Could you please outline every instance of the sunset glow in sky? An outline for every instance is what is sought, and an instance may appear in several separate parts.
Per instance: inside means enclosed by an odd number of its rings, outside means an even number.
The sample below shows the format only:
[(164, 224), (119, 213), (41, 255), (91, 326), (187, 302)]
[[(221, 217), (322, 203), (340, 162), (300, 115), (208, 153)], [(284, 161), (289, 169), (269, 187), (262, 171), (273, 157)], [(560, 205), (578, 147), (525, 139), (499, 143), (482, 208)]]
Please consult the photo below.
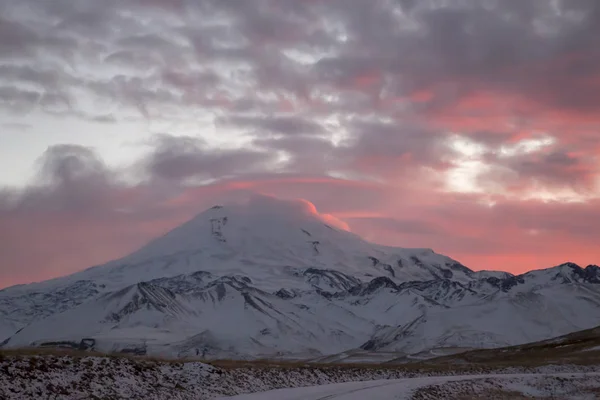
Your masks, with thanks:
[(287, 199), (304, 199), (347, 224), (352, 231), (373, 242), (404, 247), (428, 247), (459, 260), (473, 269), (498, 269), (517, 273), (571, 261), (584, 265), (600, 263), (600, 0), (233, 0), (0, 0), (0, 287), (61, 276), (124, 255), (211, 206), (261, 193)]

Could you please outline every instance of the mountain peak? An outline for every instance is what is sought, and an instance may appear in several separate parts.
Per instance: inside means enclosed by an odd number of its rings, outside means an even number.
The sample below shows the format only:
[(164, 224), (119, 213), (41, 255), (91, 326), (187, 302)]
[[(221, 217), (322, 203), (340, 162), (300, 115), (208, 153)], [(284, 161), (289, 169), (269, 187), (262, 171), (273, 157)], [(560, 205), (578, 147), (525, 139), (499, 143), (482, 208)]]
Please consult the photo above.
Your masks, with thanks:
[[(328, 214), (319, 213), (313, 203), (305, 200), (283, 200), (268, 196), (256, 195), (245, 201), (223, 205), (216, 205), (200, 213), (186, 223), (145, 246), (140, 252), (144, 253), (150, 248), (156, 249), (158, 243), (164, 242), (170, 238), (172, 242), (194, 246), (201, 242), (205, 244), (209, 243), (213, 246), (215, 242), (238, 244), (240, 239), (249, 240), (261, 236), (265, 239), (274, 239), (279, 240), (292, 233), (302, 232), (301, 238), (312, 237), (314, 231), (350, 231), (346, 223)], [(177, 245), (172, 248), (181, 248)], [(195, 245), (189, 241), (195, 241)]]
[(503, 282), (504, 290), (509, 290), (514, 286), (516, 286), (534, 282), (537, 285), (550, 285), (557, 282), (567, 284), (575, 282), (594, 283), (600, 283), (600, 268), (596, 266), (592, 265), (583, 268), (577, 264), (572, 262), (566, 262), (551, 268), (530, 271), (521, 275), (516, 276)]
[(348, 230), (347, 224), (331, 215), (320, 213), (314, 204), (307, 200), (302, 199), (286, 200), (264, 195), (255, 195), (243, 201), (236, 202), (223, 205), (216, 205), (198, 215), (192, 220), (209, 218), (217, 214), (229, 214), (238, 218), (253, 219), (260, 219), (277, 220), (281, 222), (295, 223), (299, 224), (307, 222), (320, 222), (342, 230)]
[(319, 238), (327, 240), (334, 236), (359, 238), (346, 232), (347, 225), (333, 216), (319, 213), (313, 204), (305, 200), (282, 200), (268, 196), (257, 195), (243, 202), (214, 206), (202, 212), (188, 222), (153, 241), (132, 255), (135, 259), (170, 255), (184, 251), (215, 251), (219, 253), (224, 251), (251, 252), (262, 250), (261, 245), (270, 247), (269, 243), (279, 243), (284, 246), (300, 242), (305, 248), (309, 242), (311, 247), (317, 246)]
[(398, 283), (412, 280), (453, 279), (464, 283), (474, 278), (472, 271), (451, 259), (427, 249), (410, 249), (377, 245), (366, 241), (349, 231), (344, 223), (332, 216), (318, 212), (313, 204), (305, 200), (282, 200), (267, 196), (255, 196), (243, 202), (213, 206), (182, 225), (149, 243), (129, 256), (76, 274), (67, 279), (90, 280), (101, 282), (109, 287), (136, 283), (141, 281), (187, 275), (202, 271), (219, 276), (230, 274), (249, 276), (261, 289), (274, 290), (284, 276), (293, 289), (307, 290), (318, 282), (335, 281), (334, 286), (340, 284), (338, 277), (306, 277), (302, 272), (311, 269), (336, 272), (368, 281), (380, 276), (388, 277)]
[(578, 264), (571, 262), (565, 262), (565, 263), (558, 265), (557, 268), (570, 268), (576, 270), (581, 269), (581, 268)]
[(342, 222), (317, 211), (315, 206), (304, 200), (290, 201), (258, 196), (241, 203), (214, 206), (125, 258), (41, 285), (4, 291), (0, 297), (0, 315), (10, 316), (0, 320), (0, 342), (11, 335), (4, 345), (13, 347), (69, 341), (76, 344), (92, 338), (100, 350), (113, 351), (133, 345), (159, 353), (167, 349), (180, 356), (198, 354), (198, 346), (206, 346), (205, 338), (209, 336), (213, 352), (222, 358), (251, 354), (259, 356), (282, 350), (290, 354), (327, 354), (355, 349), (364, 343), (374, 343), (387, 351), (417, 352), (438, 347), (475, 347), (493, 344), (516, 344), (598, 324), (600, 295), (600, 268), (591, 265), (584, 269), (572, 263), (517, 276), (493, 271), (474, 272), (456, 261), (427, 249), (408, 249), (372, 244), (345, 230)]

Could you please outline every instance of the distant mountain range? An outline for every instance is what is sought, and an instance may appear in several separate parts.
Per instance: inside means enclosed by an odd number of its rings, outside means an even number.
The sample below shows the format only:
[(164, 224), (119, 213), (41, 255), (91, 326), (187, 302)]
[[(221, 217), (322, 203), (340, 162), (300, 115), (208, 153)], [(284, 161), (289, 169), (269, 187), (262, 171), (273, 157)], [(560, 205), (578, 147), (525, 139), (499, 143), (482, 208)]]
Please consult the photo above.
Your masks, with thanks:
[(369, 243), (347, 231), (337, 229), (306, 209), (271, 199), (272, 207), (264, 207), (264, 198), (237, 205), (211, 208), (127, 257), (62, 278), (34, 284), (11, 287), (0, 291), (0, 341), (3, 347), (46, 346), (66, 346), (110, 352), (120, 351), (178, 357), (237, 358), (264, 358), (283, 357), (314, 358), (360, 349), (371, 352), (393, 352), (408, 355), (424, 352), (507, 346), (537, 341), (600, 325), (600, 267), (582, 267), (569, 263), (516, 276), (505, 272), (473, 271), (454, 260), (427, 249), (394, 248)]

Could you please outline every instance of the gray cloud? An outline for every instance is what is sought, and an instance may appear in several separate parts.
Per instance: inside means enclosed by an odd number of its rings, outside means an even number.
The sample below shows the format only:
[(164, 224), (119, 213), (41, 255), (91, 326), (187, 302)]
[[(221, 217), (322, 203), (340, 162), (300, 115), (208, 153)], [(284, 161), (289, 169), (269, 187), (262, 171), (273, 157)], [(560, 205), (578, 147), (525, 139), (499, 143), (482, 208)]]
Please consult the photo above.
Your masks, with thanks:
[[(134, 216), (140, 214), (151, 219), (162, 215), (160, 208), (163, 201), (176, 196), (186, 188), (186, 178), (196, 178), (202, 180), (224, 180), (241, 179), (246, 176), (256, 179), (257, 174), (268, 172), (273, 159), (268, 153), (256, 150), (222, 150), (210, 148), (202, 140), (191, 137), (178, 137), (158, 134), (150, 144), (152, 151), (128, 170), (109, 169), (94, 149), (77, 145), (57, 145), (49, 147), (37, 162), (38, 172), (34, 180), (27, 187), (0, 190), (0, 220), (10, 215), (60, 215), (67, 214), (72, 218), (105, 218), (109, 220), (117, 218), (124, 209)], [(126, 182), (120, 179), (124, 172), (142, 178), (136, 183)]]
[(20, 131), (27, 131), (32, 129), (34, 127), (31, 125), (26, 123), (22, 123), (14, 122), (16, 123), (8, 122), (10, 123), (6, 123), (2, 124), (2, 127), (9, 130)]
[(322, 126), (309, 118), (305, 118), (294, 116), (250, 116), (234, 115), (222, 120), (225, 124), (231, 124), (243, 129), (255, 129), (258, 133), (275, 134), (281, 134), (285, 135), (289, 134), (296, 135), (300, 134), (311, 135), (323, 134), (324, 130)]
[[(530, 61), (548, 60), (569, 50), (593, 50), (594, 36), (598, 31), (598, 6), (592, 1), (558, 2), (558, 8), (549, 3), (530, 1), (499, 1), (494, 8), (483, 2), (448, 2), (442, 7), (434, 7), (426, 0), (411, 8), (411, 13), (401, 13), (402, 7), (392, 2), (365, 3), (358, 1), (345, 2), (337, 0), (328, 2), (312, 2), (302, 3), (282, 1), (275, 7), (262, 0), (253, 3), (205, 1), (197, 4), (178, 2), (116, 2), (101, 6), (89, 1), (78, 2), (76, 7), (70, 4), (54, 1), (52, 6), (31, 6), (39, 12), (45, 12), (62, 20), (54, 32), (77, 32), (90, 40), (98, 41), (105, 35), (115, 48), (177, 54), (176, 49), (185, 50), (182, 40), (199, 50), (195, 55), (210, 58), (192, 61), (203, 63), (238, 50), (238, 59), (256, 66), (255, 74), (262, 83), (272, 82), (279, 89), (297, 90), (318, 80), (327, 80), (327, 84), (348, 82), (357, 76), (377, 70), (385, 74), (394, 74), (408, 86), (455, 77), (471, 77), (487, 84), (527, 83), (514, 67)], [(169, 29), (166, 25), (161, 33), (151, 33), (138, 21), (131, 18), (119, 34), (92, 29), (96, 27), (121, 26), (117, 10), (139, 10), (142, 3), (146, 6), (158, 6), (186, 24), (184, 29)], [(330, 50), (337, 54), (319, 60), (316, 76), (294, 64), (279, 56), (278, 50), (292, 47), (304, 51)], [(228, 15), (233, 24), (228, 27), (203, 26), (185, 21), (183, 11), (203, 22), (198, 14)], [(2, 36), (35, 45), (37, 36), (20, 23), (8, 21), (19, 26), (7, 25), (4, 29), (15, 34)], [(399, 29), (403, 21), (415, 29)], [(323, 23), (311, 22), (319, 14)], [(225, 46), (218, 43), (222, 39), (232, 42)], [(583, 14), (579, 20), (569, 15)], [(342, 42), (339, 35), (345, 35), (349, 38)], [(303, 81), (289, 86), (294, 79)], [(340, 25), (337, 31), (332, 26), (336, 23)], [(156, 16), (145, 8), (149, 16)], [(26, 47), (19, 43), (18, 48)]]
[(22, 56), (28, 53), (32, 45), (37, 44), (37, 38), (35, 34), (25, 26), (19, 22), (8, 20), (4, 18), (0, 18), (0, 54), (4, 57)]
[(68, 83), (67, 79), (64, 74), (57, 73), (57, 71), (44, 69), (40, 69), (30, 65), (24, 65), (10, 64), (6, 64), (0, 65), (0, 80), (8, 82), (16, 82), (32, 84), (45, 89), (55, 89), (63, 84)]
[(153, 152), (148, 159), (144, 162), (151, 177), (159, 179), (164, 179), (177, 182), (186, 178), (197, 178), (207, 180), (224, 178), (247, 173), (259, 172), (268, 169), (270, 165), (274, 161), (273, 157), (266, 152), (248, 149), (232, 150), (226, 150), (210, 148), (204, 141), (193, 137), (177, 137), (166, 135), (162, 135), (157, 137), (157, 144)]
[(35, 182), (22, 191), (17, 191), (7, 198), (12, 200), (2, 206), (15, 212), (44, 211), (77, 213), (94, 213), (94, 209), (101, 213), (110, 202), (110, 197), (118, 186), (112, 172), (108, 170), (95, 152), (85, 147), (74, 145), (56, 145), (47, 149), (38, 162), (39, 172)]
[(284, 165), (279, 165), (279, 172), (283, 171), (291, 173), (325, 174), (328, 172), (341, 168), (341, 159), (339, 150), (334, 146), (330, 140), (322, 137), (311, 135), (292, 135), (278, 138), (261, 138), (254, 140), (254, 144), (266, 151), (273, 153), (277, 151), (283, 152), (286, 159)]
[[(511, 186), (518, 188), (526, 188), (534, 182), (540, 182), (552, 188), (562, 187), (566, 182), (573, 188), (585, 192), (595, 187), (597, 157), (592, 155), (571, 154), (566, 150), (557, 149), (553, 151), (533, 156), (526, 154), (510, 157), (500, 157), (492, 155), (492, 165), (498, 166), (479, 178), (483, 181), (491, 179), (498, 181), (504, 180)], [(499, 171), (497, 167), (505, 169)]]
[(7, 109), (11, 111), (23, 112), (30, 111), (34, 105), (36, 105), (40, 99), (42, 93), (30, 90), (24, 90), (8, 86), (0, 87), (0, 103)]

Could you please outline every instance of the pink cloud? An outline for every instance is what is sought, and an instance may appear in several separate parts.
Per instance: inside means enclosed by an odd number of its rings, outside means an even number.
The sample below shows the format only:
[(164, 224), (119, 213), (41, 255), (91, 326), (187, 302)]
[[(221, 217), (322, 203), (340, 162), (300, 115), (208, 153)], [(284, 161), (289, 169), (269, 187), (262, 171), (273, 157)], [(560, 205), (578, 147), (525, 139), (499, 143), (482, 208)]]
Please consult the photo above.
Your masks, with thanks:
[[(0, 216), (0, 280), (3, 286), (55, 277), (123, 256), (139, 247), (149, 240), (168, 231), (212, 205), (252, 198), (259, 192), (293, 201), (308, 213), (317, 214), (326, 222), (361, 235), (374, 242), (405, 247), (428, 247), (455, 258), (474, 269), (499, 269), (517, 273), (536, 268), (548, 267), (568, 260), (586, 265), (600, 260), (600, 249), (595, 245), (600, 232), (594, 221), (600, 219), (598, 202), (575, 204), (500, 201), (493, 207), (482, 205), (480, 197), (437, 193), (422, 188), (396, 187), (320, 177), (283, 176), (230, 182), (184, 190), (177, 195), (128, 213), (113, 211), (90, 213), (57, 212), (45, 209), (34, 212), (3, 212)], [(129, 195), (122, 195), (123, 201), (130, 205)], [(131, 188), (133, 198), (140, 188)]]

